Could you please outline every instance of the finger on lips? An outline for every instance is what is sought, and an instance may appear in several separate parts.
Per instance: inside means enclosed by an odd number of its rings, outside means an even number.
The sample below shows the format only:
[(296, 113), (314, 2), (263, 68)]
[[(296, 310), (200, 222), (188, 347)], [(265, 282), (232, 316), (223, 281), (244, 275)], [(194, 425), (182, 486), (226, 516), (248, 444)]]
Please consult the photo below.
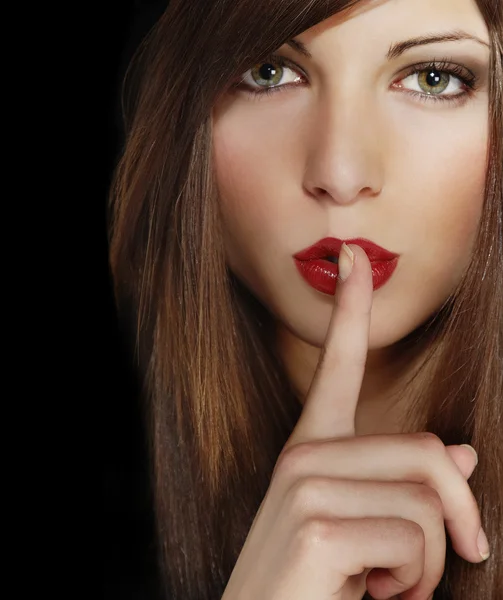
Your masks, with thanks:
[(368, 347), (373, 290), (371, 265), (365, 251), (357, 245), (350, 246), (354, 256), (354, 262), (351, 274), (344, 283), (338, 283), (330, 322), (316, 371), (314, 376), (299, 420), (285, 447), (305, 441), (318, 440), (355, 435), (355, 414), (364, 373)]

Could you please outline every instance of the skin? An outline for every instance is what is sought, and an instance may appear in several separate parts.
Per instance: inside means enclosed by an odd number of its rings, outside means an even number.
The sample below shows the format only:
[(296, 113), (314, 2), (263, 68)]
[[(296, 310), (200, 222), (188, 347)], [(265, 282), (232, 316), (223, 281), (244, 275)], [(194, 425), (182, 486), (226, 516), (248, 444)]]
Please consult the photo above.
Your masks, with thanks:
[(275, 466), (270, 485), (256, 515), (227, 585), (222, 600), (300, 600), (306, 598), (341, 600), (360, 600), (367, 589), (375, 600), (430, 600), (444, 570), (446, 541), (444, 523), (450, 534), (454, 550), (469, 562), (481, 562), (477, 540), (481, 524), (476, 502), (466, 481), (476, 466), (473, 450), (457, 446), (445, 446), (438, 437), (427, 433), (355, 436), (355, 415), (368, 347), (372, 293), (371, 265), (362, 249), (352, 245), (355, 261), (351, 274), (337, 289), (322, 360), (318, 365), (300, 417)]
[[(488, 128), (488, 47), (471, 40), (430, 44), (412, 48), (388, 62), (385, 56), (391, 44), (428, 33), (463, 30), (489, 43), (487, 28), (473, 0), (386, 0), (378, 2), (363, 2), (350, 11), (332, 17), (296, 37), (312, 53), (312, 60), (283, 45), (277, 53), (292, 60), (299, 68), (284, 67), (283, 86), (299, 77), (303, 83), (273, 94), (251, 97), (243, 88), (231, 91), (214, 108), (214, 162), (221, 199), (227, 259), (230, 268), (276, 317), (278, 346), (300, 400), (304, 403), (315, 374), (333, 310), (334, 298), (312, 289), (298, 273), (292, 255), (329, 235), (343, 239), (364, 237), (400, 255), (397, 268), (388, 283), (373, 293), (367, 355), (355, 416), (355, 434), (401, 432), (400, 418), (406, 399), (392, 404), (393, 392), (413, 366), (400, 364), (392, 346), (423, 323), (441, 307), (468, 267), (482, 210)], [(450, 64), (463, 65), (478, 76), (477, 89), (460, 102), (428, 102), (409, 93), (419, 89), (417, 74), (405, 79), (409, 66), (446, 58)], [(460, 81), (454, 77), (443, 97), (459, 92)], [(248, 88), (263, 89), (266, 85), (253, 79), (247, 71)]]

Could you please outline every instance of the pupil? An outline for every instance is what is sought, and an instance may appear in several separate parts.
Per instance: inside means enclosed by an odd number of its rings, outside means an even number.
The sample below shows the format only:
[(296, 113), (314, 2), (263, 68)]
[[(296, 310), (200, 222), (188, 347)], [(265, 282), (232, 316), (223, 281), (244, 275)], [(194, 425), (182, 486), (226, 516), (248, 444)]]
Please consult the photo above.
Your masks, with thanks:
[(427, 85), (431, 87), (435, 87), (436, 86), (440, 83), (441, 79), (441, 75), (436, 71), (431, 71), (428, 75), (426, 79)]
[(260, 68), (259, 73), (261, 78), (265, 80), (272, 78), (276, 74), (276, 70), (273, 65), (269, 64), (270, 63), (266, 63)]

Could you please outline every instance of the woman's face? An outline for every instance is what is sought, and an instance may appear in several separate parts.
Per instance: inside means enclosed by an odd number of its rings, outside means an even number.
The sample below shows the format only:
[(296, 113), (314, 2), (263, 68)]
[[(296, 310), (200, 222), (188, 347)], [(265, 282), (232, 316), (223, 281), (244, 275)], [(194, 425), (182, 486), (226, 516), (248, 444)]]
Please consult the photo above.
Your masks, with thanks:
[[(377, 3), (362, 2), (352, 11), (332, 17), (294, 38), (305, 45), (312, 59), (285, 44), (276, 52), (288, 62), (284, 66), (273, 58), (244, 73), (244, 83), (227, 94), (214, 109), (214, 157), (224, 222), (226, 254), (229, 267), (292, 334), (312, 345), (322, 347), (333, 307), (333, 297), (310, 286), (297, 270), (293, 255), (324, 238), (366, 238), (400, 256), (395, 272), (385, 285), (374, 291), (369, 349), (388, 347), (411, 332), (437, 311), (459, 281), (470, 259), (482, 209), (488, 127), (488, 31), (474, 0), (387, 0)], [(402, 45), (390, 54), (390, 48), (410, 39), (457, 33), (466, 39)], [(252, 92), (275, 87), (274, 93), (252, 96)]]

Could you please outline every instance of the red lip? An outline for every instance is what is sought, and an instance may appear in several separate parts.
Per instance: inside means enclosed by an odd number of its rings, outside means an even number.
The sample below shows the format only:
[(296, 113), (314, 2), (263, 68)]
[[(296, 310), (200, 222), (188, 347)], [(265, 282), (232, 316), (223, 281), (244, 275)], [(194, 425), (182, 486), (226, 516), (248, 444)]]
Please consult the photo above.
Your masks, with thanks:
[(342, 243), (358, 245), (364, 249), (372, 265), (373, 286), (374, 292), (387, 282), (393, 273), (397, 265), (399, 255), (391, 252), (366, 239), (358, 238), (345, 240), (329, 237), (321, 240), (312, 246), (294, 255), (296, 265), (302, 276), (314, 289), (330, 295), (335, 294), (336, 285), (338, 274), (338, 264), (332, 263), (325, 258), (329, 256), (338, 257)]
[(343, 242), (347, 244), (354, 244), (360, 246), (366, 253), (370, 261), (377, 261), (392, 260), (400, 255), (391, 252), (366, 239), (360, 238), (344, 240), (336, 238), (328, 237), (319, 241), (312, 246), (294, 255), (294, 258), (301, 260), (311, 260), (317, 258), (324, 258), (328, 256), (338, 256)]

